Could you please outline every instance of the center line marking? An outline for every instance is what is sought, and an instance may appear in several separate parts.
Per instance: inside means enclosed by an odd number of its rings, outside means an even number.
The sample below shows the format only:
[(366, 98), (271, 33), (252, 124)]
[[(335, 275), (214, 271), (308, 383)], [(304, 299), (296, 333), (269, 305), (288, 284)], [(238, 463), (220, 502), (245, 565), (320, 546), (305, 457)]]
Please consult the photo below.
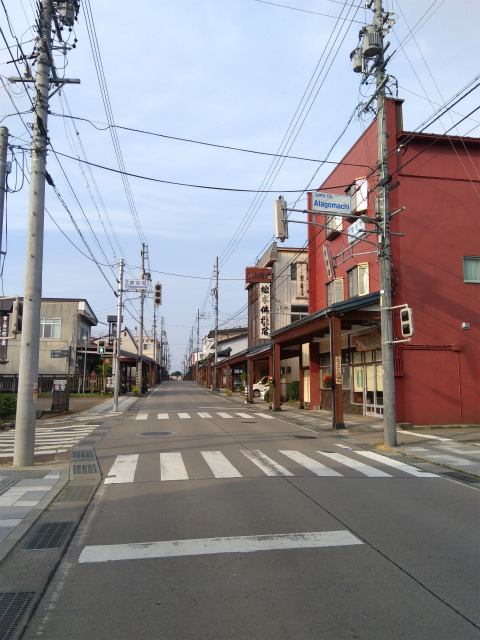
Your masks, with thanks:
[(342, 546), (363, 545), (362, 541), (346, 530), (335, 531), (282, 534), (181, 540), (126, 544), (88, 546), (83, 549), (79, 558), (79, 563), (90, 563), (142, 559), (202, 555), (208, 555), (220, 553), (249, 553), (263, 551), (300, 549)]

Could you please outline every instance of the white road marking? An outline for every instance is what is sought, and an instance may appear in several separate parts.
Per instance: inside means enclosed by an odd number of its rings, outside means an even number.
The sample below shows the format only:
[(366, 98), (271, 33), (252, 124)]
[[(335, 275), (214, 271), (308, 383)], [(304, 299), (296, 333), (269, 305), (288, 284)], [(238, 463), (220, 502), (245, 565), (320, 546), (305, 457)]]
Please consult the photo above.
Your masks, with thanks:
[(182, 458), (182, 454), (178, 452), (172, 453), (160, 453), (160, 467), (161, 481), (188, 480), (188, 475)]
[(267, 419), (275, 419), (274, 417), (263, 413), (257, 413), (253, 414)]
[(178, 417), (181, 419), (189, 419), (191, 418), (189, 414), (187, 413), (178, 413)]
[(252, 414), (240, 413), (236, 413), (236, 415), (246, 419), (253, 419), (253, 415)]
[(148, 418), (148, 414), (146, 413), (140, 414), (140, 413), (136, 416), (135, 420), (146, 420)]
[(301, 453), (293, 450), (280, 450), (281, 453), (313, 472), (318, 476), (343, 476), (340, 473)]
[(268, 476), (293, 476), (293, 474), (286, 469), (258, 450), (243, 450), (240, 452), (244, 455), (263, 471)]
[(355, 449), (342, 444), (335, 444), (335, 446), (340, 447), (344, 449), (351, 450), (351, 451), (355, 451)]
[(201, 454), (210, 468), (215, 477), (216, 478), (220, 478), (243, 477), (240, 473), (228, 460), (220, 451), (207, 451), (205, 452), (201, 452)]
[(126, 455), (118, 455), (114, 463), (104, 481), (104, 484), (120, 484), (133, 482), (136, 469), (138, 462), (139, 454), (130, 454)]
[(158, 419), (167, 419), (169, 418), (169, 414), (167, 413), (158, 413), (157, 416)]
[(411, 475), (418, 477), (432, 477), (436, 478), (441, 477), (436, 474), (426, 472), (389, 457), (378, 454), (374, 452), (368, 451), (355, 451), (360, 455), (367, 457), (380, 463), (389, 466), (391, 466)]
[(449, 442), (451, 439), (443, 437), (441, 437), (433, 435), (422, 434), (404, 430), (400, 432), (403, 433), (418, 437), (443, 441)]
[(361, 462), (338, 453), (327, 452), (323, 451), (318, 451), (318, 453), (347, 466), (369, 477), (392, 477), (391, 475)]
[(222, 412), (217, 412), (217, 416), (218, 415), (223, 418), (232, 418), (234, 417), (226, 413)]
[(447, 464), (459, 466), (479, 466), (478, 462), (455, 456), (446, 454), (430, 454), (428, 457), (433, 460), (437, 460), (443, 464)]
[(205, 412), (197, 412), (200, 418), (211, 418), (211, 415)]
[(82, 551), (79, 558), (79, 563), (88, 563), (143, 559), (215, 554), (220, 553), (247, 553), (265, 551), (316, 548), (340, 546), (363, 545), (362, 541), (346, 530), (335, 531), (231, 537), (167, 541), (144, 543), (87, 546)]

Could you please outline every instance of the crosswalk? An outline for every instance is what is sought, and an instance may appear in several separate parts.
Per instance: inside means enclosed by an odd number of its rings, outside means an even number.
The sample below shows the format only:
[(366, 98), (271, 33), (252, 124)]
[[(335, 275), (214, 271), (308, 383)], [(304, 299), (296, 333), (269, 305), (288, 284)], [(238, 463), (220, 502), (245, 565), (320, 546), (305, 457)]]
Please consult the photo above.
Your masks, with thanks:
[[(403, 477), (393, 475), (393, 471), (400, 471), (409, 476), (425, 478), (439, 478), (437, 474), (427, 472), (393, 458), (381, 455), (374, 452), (349, 449), (352, 455), (346, 455), (330, 451), (317, 451), (312, 453), (321, 459), (316, 459), (296, 450), (279, 450), (274, 454), (276, 460), (259, 450), (240, 449), (241, 459), (237, 456), (236, 467), (222, 451), (200, 451), (195, 471), (189, 473), (182, 452), (163, 452), (159, 454), (159, 481), (185, 481), (198, 478), (199, 471), (202, 478), (213, 476), (213, 478), (240, 478), (254, 475), (253, 468), (243, 467), (241, 460), (245, 458), (268, 477), (291, 477), (297, 475), (305, 475), (303, 471), (298, 472), (298, 467), (302, 467), (318, 477), (344, 477), (345, 467), (357, 473), (358, 477), (381, 478)], [(137, 454), (118, 455), (104, 481), (105, 484), (122, 484), (134, 482), (138, 464), (146, 456)], [(390, 473), (354, 456), (361, 456), (368, 459), (377, 465), (387, 467)], [(292, 462), (297, 466), (293, 471), (288, 468)], [(242, 466), (242, 473), (237, 467)]]
[[(71, 425), (55, 427), (36, 428), (35, 433), (35, 443), (34, 456), (56, 454), (66, 452), (91, 433), (98, 425), (84, 425), (82, 426)], [(0, 434), (0, 458), (8, 458), (13, 456), (14, 451), (15, 431), (11, 431)]]
[[(182, 419), (186, 419), (197, 418), (197, 416), (202, 419), (211, 419), (215, 416), (218, 416), (224, 419), (231, 419), (237, 416), (244, 419), (252, 419), (256, 417), (260, 417), (266, 419), (275, 419), (274, 417), (264, 413), (253, 413), (234, 412), (234, 415), (224, 412), (215, 412), (214, 416), (210, 414), (206, 412), (194, 412), (194, 416), (187, 412), (176, 412), (171, 414), (167, 413), (157, 413), (157, 420)], [(155, 413), (138, 413), (134, 420), (146, 420), (150, 417), (155, 418)]]

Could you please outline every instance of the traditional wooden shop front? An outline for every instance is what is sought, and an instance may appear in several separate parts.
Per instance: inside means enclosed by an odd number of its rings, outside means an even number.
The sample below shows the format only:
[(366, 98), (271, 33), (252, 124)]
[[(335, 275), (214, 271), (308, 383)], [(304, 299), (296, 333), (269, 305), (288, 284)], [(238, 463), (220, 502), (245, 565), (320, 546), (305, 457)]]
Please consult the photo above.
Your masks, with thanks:
[(273, 407), (275, 411), (281, 410), (280, 381), (281, 360), (299, 357), (300, 408), (305, 408), (305, 372), (309, 372), (310, 409), (324, 409), (332, 411), (332, 427), (337, 429), (344, 428), (343, 412), (383, 416), (383, 388), (382, 384), (379, 291), (336, 303), (273, 332), (272, 339), (274, 344), (273, 355), (274, 398)]

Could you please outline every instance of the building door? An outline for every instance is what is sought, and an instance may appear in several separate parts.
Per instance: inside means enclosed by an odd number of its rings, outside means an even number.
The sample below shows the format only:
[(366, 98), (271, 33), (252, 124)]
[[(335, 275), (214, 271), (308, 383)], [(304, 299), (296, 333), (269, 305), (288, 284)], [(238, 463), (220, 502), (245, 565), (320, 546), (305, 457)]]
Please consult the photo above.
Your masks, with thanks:
[(363, 410), (363, 415), (379, 417), (383, 417), (383, 385), (382, 368), (381, 364), (375, 364), (363, 364), (353, 367), (353, 404), (362, 404)]

